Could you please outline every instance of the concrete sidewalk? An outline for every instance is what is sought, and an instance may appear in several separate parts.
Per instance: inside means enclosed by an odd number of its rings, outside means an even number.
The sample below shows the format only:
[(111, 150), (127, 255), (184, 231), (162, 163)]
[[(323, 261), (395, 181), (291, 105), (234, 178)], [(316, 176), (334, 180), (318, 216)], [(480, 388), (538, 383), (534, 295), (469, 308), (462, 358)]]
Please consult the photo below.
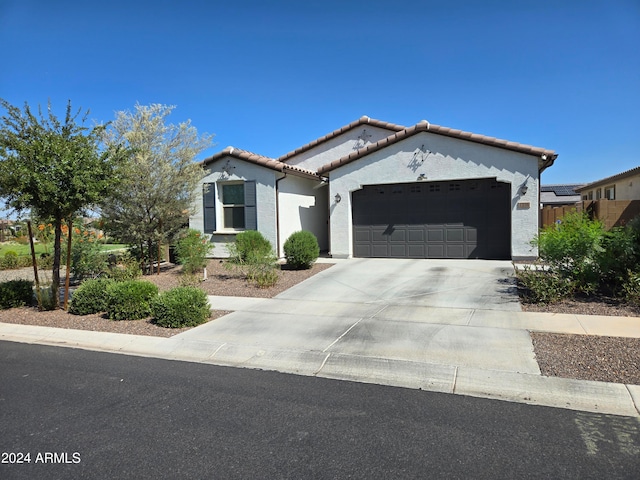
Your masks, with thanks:
[[(0, 340), (52, 345), (230, 366), (272, 370), (288, 373), (372, 383), (627, 416), (640, 416), (640, 386), (543, 377), (536, 362), (529, 331), (632, 337), (640, 337), (640, 318), (610, 317), (522, 312), (510, 286), (506, 262), (454, 262), (363, 261), (359, 259), (340, 263), (271, 299), (211, 296), (212, 308), (234, 312), (171, 338), (149, 337), (0, 323)], [(373, 269), (377, 275), (365, 275)]]
[[(485, 356), (460, 352), (459, 357), (449, 349), (439, 349), (422, 358), (402, 358), (401, 349), (381, 351), (363, 352), (352, 346), (346, 349), (336, 348), (357, 326), (376, 316), (364, 316), (326, 346), (317, 341), (316, 348), (292, 344), (295, 337), (287, 334), (279, 345), (260, 343), (260, 334), (247, 329), (247, 338), (224, 336), (225, 323), (248, 313), (260, 323), (270, 323), (269, 315), (294, 315), (300, 304), (294, 301), (230, 297), (211, 297), (212, 305), (222, 309), (232, 309), (236, 312), (171, 338), (163, 338), (0, 323), (0, 340), (88, 349), (92, 350), (239, 367), (273, 370), (288, 373), (379, 384), (588, 411), (629, 416), (640, 416), (640, 386), (575, 380), (541, 376), (536, 365), (526, 371), (504, 361), (496, 365), (494, 358), (508, 355), (508, 349), (487, 351)], [(453, 327), (470, 328), (479, 334), (475, 337), (492, 336), (501, 331), (528, 337), (527, 329), (563, 333), (640, 337), (640, 318), (600, 317), (517, 312), (498, 314), (494, 311), (454, 309), (454, 317), (441, 316), (427, 308), (422, 314), (444, 322), (428, 324), (440, 328)], [(325, 310), (343, 311), (344, 305), (331, 303), (323, 305)], [(387, 322), (392, 312), (376, 312)], [(422, 316), (414, 309), (411, 316)], [(287, 323), (296, 318), (286, 318)]]

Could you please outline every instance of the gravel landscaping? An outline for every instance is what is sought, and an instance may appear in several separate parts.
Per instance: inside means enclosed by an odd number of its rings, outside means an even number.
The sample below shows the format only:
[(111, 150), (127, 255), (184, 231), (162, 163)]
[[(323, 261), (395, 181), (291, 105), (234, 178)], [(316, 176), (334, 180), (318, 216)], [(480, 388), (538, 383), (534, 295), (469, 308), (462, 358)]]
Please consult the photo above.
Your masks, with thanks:
[[(34, 306), (0, 310), (0, 322), (7, 323), (119, 333), (165, 337), (170, 337), (187, 330), (193, 327), (171, 329), (158, 326), (152, 323), (151, 319), (125, 321), (127, 320), (114, 321), (109, 319), (103, 314), (97, 314), (80, 316), (70, 314), (62, 310), (39, 312)], [(279, 278), (275, 286), (268, 288), (260, 288), (248, 283), (239, 273), (226, 270), (221, 260), (211, 260), (207, 266), (208, 278), (198, 285), (209, 295), (271, 298), (315, 274), (332, 266), (327, 263), (316, 263), (311, 269), (298, 271), (282, 269), (278, 272)], [(169, 264), (161, 268), (161, 274), (141, 277), (157, 285), (161, 292), (180, 285), (181, 266)], [(0, 271), (0, 281), (19, 279), (33, 280), (33, 269), (28, 269)], [(230, 312), (222, 310), (217, 310), (213, 304), (211, 321)], [(50, 278), (50, 272), (43, 272), (39, 277)]]
[[(531, 335), (537, 360), (543, 375), (640, 385), (640, 339), (578, 335), (564, 335), (538, 332)], [(130, 321), (112, 321), (102, 315), (75, 316), (61, 310), (50, 312), (38, 312), (35, 308), (24, 307), (0, 311), (0, 322), (131, 334), (169, 337), (189, 329), (167, 329), (154, 325), (150, 319)], [(209, 295), (271, 298), (313, 275), (332, 266), (326, 263), (316, 263), (311, 270), (296, 271), (283, 269), (279, 273), (279, 280), (274, 287), (263, 289), (247, 283), (238, 273), (226, 270), (221, 260), (211, 260), (207, 268), (209, 278), (198, 285)], [(522, 304), (523, 311), (534, 311), (615, 316), (640, 316), (638, 309), (609, 298), (599, 297), (568, 300), (552, 305)], [(167, 265), (162, 270), (160, 275), (144, 276), (145, 280), (153, 281), (162, 292), (179, 285), (181, 266)], [(33, 272), (29, 269), (0, 271), (0, 281), (18, 278), (33, 279)], [(212, 304), (213, 312), (212, 321), (230, 312), (216, 310)]]

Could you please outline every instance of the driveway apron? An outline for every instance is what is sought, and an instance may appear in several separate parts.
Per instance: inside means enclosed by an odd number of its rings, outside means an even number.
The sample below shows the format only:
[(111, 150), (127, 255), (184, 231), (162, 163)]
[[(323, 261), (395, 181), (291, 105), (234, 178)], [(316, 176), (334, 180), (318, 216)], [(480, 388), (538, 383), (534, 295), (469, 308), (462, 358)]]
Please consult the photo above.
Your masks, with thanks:
[[(481, 368), (539, 374), (530, 338), (525, 330), (471, 326), (470, 321), (475, 311), (499, 311), (503, 314), (520, 311), (511, 264), (506, 261), (458, 260), (355, 259), (342, 261), (272, 299), (254, 300), (236, 308), (236, 312), (172, 338), (180, 340), (216, 342), (223, 349), (242, 345), (245, 351), (255, 349), (263, 352), (284, 350), (301, 353), (351, 356)], [(226, 297), (212, 297), (214, 308), (225, 308)]]

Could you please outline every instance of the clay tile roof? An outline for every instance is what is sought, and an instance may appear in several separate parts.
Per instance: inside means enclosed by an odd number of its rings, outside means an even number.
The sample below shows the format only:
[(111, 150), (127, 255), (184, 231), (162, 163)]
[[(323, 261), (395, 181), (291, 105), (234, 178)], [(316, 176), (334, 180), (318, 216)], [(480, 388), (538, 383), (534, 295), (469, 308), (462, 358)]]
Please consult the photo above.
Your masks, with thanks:
[(442, 135), (505, 149), (536, 156), (541, 159), (540, 172), (552, 165), (558, 155), (552, 150), (541, 148), (500, 139), (432, 124), (424, 120), (413, 126), (400, 130), (385, 138), (377, 142), (341, 158), (324, 165), (318, 169), (318, 174), (322, 175), (338, 167), (351, 162), (363, 156), (381, 149), (387, 146), (421, 132), (428, 132)]
[(306, 151), (331, 139), (347, 131), (362, 125), (370, 125), (385, 129), (392, 131), (400, 131), (407, 128), (403, 126), (370, 118), (367, 116), (362, 116), (357, 120), (346, 125), (297, 149), (281, 156), (277, 159), (284, 162), (292, 157)]
[(587, 184), (575, 189), (578, 192), (591, 188), (595, 186), (606, 184), (620, 180), (626, 177), (635, 175), (640, 174), (640, 166), (633, 168), (614, 175), (609, 177), (604, 178), (591, 183)]
[(219, 159), (229, 156), (285, 173), (290, 173), (294, 175), (315, 179), (320, 179), (317, 173), (300, 167), (288, 165), (278, 160), (251, 152), (229, 146), (212, 156), (207, 158), (201, 162), (203, 167)]

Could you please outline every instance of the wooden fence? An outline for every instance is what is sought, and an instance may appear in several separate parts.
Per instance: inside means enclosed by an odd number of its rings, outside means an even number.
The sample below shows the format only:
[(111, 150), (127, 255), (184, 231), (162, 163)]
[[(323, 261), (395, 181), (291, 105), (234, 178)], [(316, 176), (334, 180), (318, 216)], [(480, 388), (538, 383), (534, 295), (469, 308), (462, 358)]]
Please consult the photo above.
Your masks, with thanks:
[(552, 206), (544, 206), (541, 211), (541, 226), (543, 227), (554, 224), (566, 214), (572, 211), (585, 211), (592, 218), (601, 220), (607, 230), (619, 226), (623, 226), (636, 216), (640, 215), (640, 200), (612, 200), (602, 199), (600, 200), (592, 200), (579, 202), (574, 205), (554, 207)]

